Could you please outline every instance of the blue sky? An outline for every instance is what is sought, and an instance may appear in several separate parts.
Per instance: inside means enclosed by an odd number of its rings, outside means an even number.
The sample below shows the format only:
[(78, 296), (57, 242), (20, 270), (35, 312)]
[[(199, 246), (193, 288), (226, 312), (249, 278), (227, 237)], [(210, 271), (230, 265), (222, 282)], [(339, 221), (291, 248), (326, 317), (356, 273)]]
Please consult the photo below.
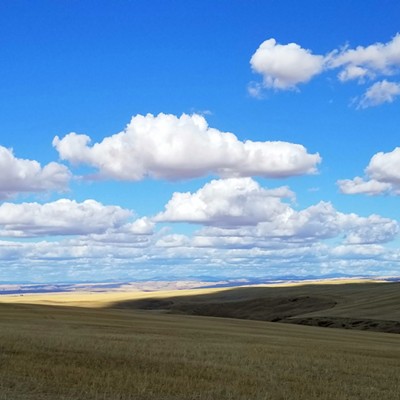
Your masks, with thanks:
[(291, 275), (399, 275), (400, 113), (400, 6), (397, 1), (342, 1), (39, 1), (1, 1), (0, 7), (0, 282), (32, 281), (43, 282), (57, 281), (215, 278), (219, 279), (258, 278)]

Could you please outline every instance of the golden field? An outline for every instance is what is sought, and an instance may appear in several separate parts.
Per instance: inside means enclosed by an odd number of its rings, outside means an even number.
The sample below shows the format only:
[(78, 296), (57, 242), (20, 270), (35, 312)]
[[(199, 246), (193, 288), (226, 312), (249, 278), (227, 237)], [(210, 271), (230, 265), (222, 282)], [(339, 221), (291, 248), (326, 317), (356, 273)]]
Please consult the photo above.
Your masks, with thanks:
[[(223, 289), (210, 289), (149, 293), (81, 293), (0, 297), (0, 400), (39, 399), (189, 399), (308, 399), (398, 399), (400, 391), (400, 334), (357, 330), (375, 328), (358, 324), (349, 329), (331, 329), (287, 323), (289, 319), (323, 318), (398, 322), (399, 284), (385, 283), (333, 284)], [(264, 322), (277, 310), (290, 315), (281, 323)], [(226, 317), (236, 310), (238, 319), (193, 315), (211, 313)], [(319, 310), (307, 313), (314, 302)], [(253, 317), (264, 320), (254, 322)]]

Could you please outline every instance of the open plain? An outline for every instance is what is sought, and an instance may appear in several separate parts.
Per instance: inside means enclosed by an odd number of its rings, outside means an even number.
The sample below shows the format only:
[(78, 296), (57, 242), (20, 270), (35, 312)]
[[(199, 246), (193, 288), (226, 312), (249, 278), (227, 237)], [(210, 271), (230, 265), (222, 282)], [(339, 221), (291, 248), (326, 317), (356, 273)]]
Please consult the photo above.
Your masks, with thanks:
[[(399, 322), (399, 283), (359, 283), (334, 285), (302, 285), (286, 287), (267, 287), (159, 292), (36, 295), (2, 297), (0, 305), (0, 400), (101, 399), (298, 399), (397, 399), (400, 392), (400, 338), (399, 334), (364, 331), (375, 328), (360, 324), (346, 326), (353, 329), (336, 329), (287, 323), (293, 313), (295, 319), (320, 318), (369, 320)], [(285, 323), (249, 320), (254, 319), (270, 320), (277, 313), (287, 314)], [(310, 311), (312, 298), (319, 311)], [(220, 317), (192, 315), (197, 314), (216, 314)], [(288, 304), (297, 305), (289, 311)]]

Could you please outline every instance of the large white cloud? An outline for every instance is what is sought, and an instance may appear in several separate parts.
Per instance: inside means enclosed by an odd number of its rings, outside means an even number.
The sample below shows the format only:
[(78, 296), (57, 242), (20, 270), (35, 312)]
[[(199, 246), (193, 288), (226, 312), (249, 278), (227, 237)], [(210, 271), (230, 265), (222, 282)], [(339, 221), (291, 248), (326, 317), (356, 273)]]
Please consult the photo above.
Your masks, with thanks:
[(23, 203), (19, 204), (9, 203), (4, 203), (0, 205), (0, 236), (7, 237), (28, 237), (52, 235), (75, 235), (105, 232), (108, 229), (122, 226), (132, 214), (130, 211), (117, 206), (106, 206), (94, 200), (87, 200), (81, 203), (67, 199), (61, 199), (54, 202), (44, 204), (34, 203)]
[[(338, 237), (346, 243), (357, 244), (388, 242), (396, 236), (399, 228), (396, 221), (375, 215), (367, 217), (362, 217), (355, 214), (346, 214), (335, 210), (331, 203), (322, 202), (299, 211), (295, 209), (289, 204), (281, 200), (286, 197), (293, 197), (293, 193), (286, 187), (270, 190), (261, 188), (258, 183), (248, 177), (239, 179), (215, 180), (209, 183), (194, 193), (175, 193), (167, 204), (164, 211), (155, 217), (155, 221), (184, 222), (202, 224), (208, 227), (199, 232), (197, 242), (203, 245), (208, 242), (215, 243), (215, 239), (208, 239), (212, 237), (218, 237), (217, 242), (221, 244), (221, 238), (231, 245), (240, 243), (244, 246), (270, 246), (279, 242), (308, 243)], [(240, 238), (236, 243), (234, 237)]]
[(300, 83), (308, 82), (314, 76), (322, 72), (324, 63), (324, 57), (319, 55), (313, 55), (310, 50), (305, 49), (295, 43), (291, 43), (284, 45), (279, 44), (272, 38), (263, 42), (252, 56), (250, 62), (252, 69), (263, 76), (263, 85), (268, 88), (281, 89), (293, 89)]
[(257, 182), (250, 178), (232, 178), (221, 180), (213, 180), (194, 193), (175, 193), (165, 207), (165, 211), (155, 217), (156, 221), (202, 223), (201, 224), (220, 226), (232, 226), (255, 225), (262, 221), (275, 219), (277, 215), (283, 214), (288, 211), (289, 206), (280, 200), (285, 197), (293, 198), (295, 194), (286, 187), (282, 187), (275, 189), (262, 189)]
[(261, 98), (263, 89), (272, 89), (288, 90), (296, 88), (299, 84), (308, 82), (314, 77), (324, 72), (338, 70), (338, 79), (343, 83), (349, 81), (356, 80), (361, 84), (371, 81), (375, 81), (355, 103), (358, 108), (366, 108), (392, 102), (400, 95), (400, 84), (396, 82), (391, 82), (384, 80), (377, 81), (381, 77), (394, 76), (400, 73), (400, 36), (398, 32), (388, 43), (375, 43), (368, 46), (358, 46), (354, 48), (346, 46), (339, 50), (335, 49), (324, 55), (313, 54), (311, 50), (302, 48), (299, 44), (294, 43), (284, 44), (278, 44), (275, 39), (269, 39), (263, 42), (252, 56), (250, 62), (253, 71), (262, 75), (262, 82), (251, 82), (247, 88), (251, 96)]
[(372, 244), (389, 242), (395, 238), (399, 230), (398, 223), (394, 220), (376, 215), (372, 215), (368, 217), (362, 217), (355, 214), (347, 214), (339, 212), (329, 203), (322, 202), (299, 211), (289, 208), (282, 214), (278, 214), (272, 221), (261, 221), (254, 227), (243, 227), (236, 229), (227, 229), (223, 227), (215, 227), (202, 229), (198, 236), (218, 238), (218, 242), (224, 242), (231, 243), (234, 237), (244, 240), (247, 246), (252, 246), (272, 248), (282, 245), (286, 246), (290, 244), (304, 245), (330, 239), (336, 238), (347, 244)]
[(71, 178), (71, 174), (67, 167), (58, 163), (52, 162), (42, 167), (37, 161), (17, 158), (14, 156), (13, 151), (0, 145), (0, 199), (8, 198), (19, 193), (39, 192), (54, 191), (52, 190), (61, 191), (66, 190), (69, 182)]
[(381, 152), (378, 153), (373, 156), (365, 170), (367, 177), (366, 179), (358, 177), (351, 180), (347, 179), (337, 181), (342, 194), (362, 194), (375, 195), (389, 193), (399, 195), (400, 193), (400, 147), (396, 147), (393, 151), (387, 153)]
[(90, 138), (85, 135), (71, 133), (62, 138), (55, 137), (53, 143), (61, 158), (75, 164), (86, 164), (98, 169), (100, 177), (122, 180), (135, 181), (149, 177), (159, 179), (178, 180), (214, 174), (225, 177), (248, 176), (258, 176), (278, 178), (313, 173), (321, 159), (320, 154), (309, 154), (302, 145), (284, 142), (268, 142), (240, 141), (234, 134), (217, 130), (209, 127), (204, 117), (200, 115), (183, 115), (179, 118), (174, 115), (160, 114), (156, 116), (148, 113), (146, 116), (138, 115), (134, 117), (123, 132), (118, 133), (90, 146)]

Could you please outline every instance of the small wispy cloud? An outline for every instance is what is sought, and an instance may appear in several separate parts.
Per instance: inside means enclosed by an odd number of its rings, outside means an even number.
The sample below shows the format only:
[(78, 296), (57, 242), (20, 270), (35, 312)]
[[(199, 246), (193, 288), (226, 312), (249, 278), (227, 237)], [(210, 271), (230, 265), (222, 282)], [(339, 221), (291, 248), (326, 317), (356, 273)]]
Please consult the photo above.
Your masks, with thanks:
[(394, 82), (390, 82), (386, 80), (375, 83), (369, 88), (367, 90), (359, 100), (358, 98), (357, 108), (365, 108), (374, 107), (386, 103), (392, 103), (400, 94), (400, 84)]

